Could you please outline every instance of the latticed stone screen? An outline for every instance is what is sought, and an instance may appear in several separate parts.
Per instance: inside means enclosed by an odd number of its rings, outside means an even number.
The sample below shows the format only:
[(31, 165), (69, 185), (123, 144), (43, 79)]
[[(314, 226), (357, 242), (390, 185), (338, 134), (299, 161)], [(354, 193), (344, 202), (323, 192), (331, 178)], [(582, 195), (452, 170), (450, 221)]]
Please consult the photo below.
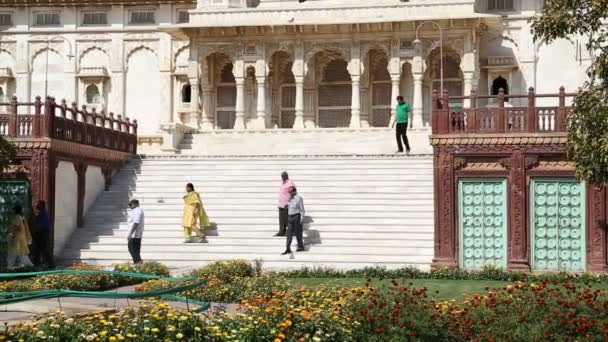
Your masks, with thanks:
[(281, 87), (281, 113), (280, 128), (292, 128), (294, 124), (295, 118), (295, 102), (296, 90), (295, 86), (291, 85), (285, 85)]
[(232, 129), (234, 124), (235, 118), (236, 92), (236, 85), (221, 85), (217, 87), (217, 124), (218, 128), (223, 129)]
[(377, 127), (388, 127), (390, 119), (390, 114), (391, 110), (390, 106), (391, 102), (391, 86), (390, 82), (375, 82), (372, 86), (373, 92), (372, 105), (373, 107), (372, 126)]
[(584, 186), (573, 179), (564, 178), (552, 179), (533, 179), (531, 189), (532, 255), (532, 269), (536, 271), (585, 271), (585, 221)]
[(493, 265), (506, 268), (507, 252), (507, 235), (506, 214), (507, 210), (506, 183), (505, 179), (473, 179), (471, 180), (460, 180), (459, 185), (459, 201), (460, 263), (461, 267), (471, 269), (481, 268), (485, 265)]
[(9, 225), (13, 215), (12, 209), (15, 205), (19, 205), (23, 207), (26, 218), (30, 213), (30, 194), (29, 183), (26, 181), (4, 181), (0, 180), (0, 269), (6, 269), (7, 251), (7, 238), (6, 240)]
[(331, 128), (336, 127), (348, 127), (350, 123), (351, 113), (352, 86), (349, 74), (347, 70), (347, 63), (342, 60), (334, 60), (326, 66), (322, 83), (319, 85), (318, 104), (318, 126)]
[(319, 86), (319, 91), (318, 100), (319, 106), (318, 123), (319, 127), (348, 127), (350, 123), (351, 113), (351, 100), (352, 88), (350, 84), (327, 84)]

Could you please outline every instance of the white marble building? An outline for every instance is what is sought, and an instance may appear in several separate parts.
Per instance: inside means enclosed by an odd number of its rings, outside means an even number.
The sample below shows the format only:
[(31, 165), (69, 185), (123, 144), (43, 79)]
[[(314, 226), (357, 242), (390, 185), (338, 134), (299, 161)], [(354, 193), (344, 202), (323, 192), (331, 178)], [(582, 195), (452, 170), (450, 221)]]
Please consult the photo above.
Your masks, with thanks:
[(0, 2), (0, 95), (4, 102), (16, 95), (20, 101), (30, 101), (46, 94), (110, 112), (124, 114), (139, 121), (141, 141), (151, 150), (171, 150), (179, 145), (184, 132), (216, 132), (223, 130), (267, 131), (271, 132), (342, 129), (359, 132), (389, 127), (396, 95), (401, 94), (413, 105), (413, 129), (425, 136), (430, 124), (430, 101), (433, 89), (446, 88), (451, 95), (469, 94), (474, 89), (480, 95), (491, 94), (502, 86), (509, 94), (523, 93), (532, 86), (540, 93), (555, 93), (562, 84), (570, 92), (583, 82), (590, 56), (576, 39), (545, 45), (533, 42), (528, 19), (542, 11), (542, 0), (197, 0), (5, 0)]

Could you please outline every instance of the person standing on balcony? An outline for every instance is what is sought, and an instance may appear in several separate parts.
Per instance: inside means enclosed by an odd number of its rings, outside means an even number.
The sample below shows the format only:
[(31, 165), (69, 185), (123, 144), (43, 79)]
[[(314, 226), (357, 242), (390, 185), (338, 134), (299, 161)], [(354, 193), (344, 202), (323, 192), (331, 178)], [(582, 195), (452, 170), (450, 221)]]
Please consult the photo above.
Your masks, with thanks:
[(143, 210), (139, 206), (139, 201), (133, 198), (129, 203), (130, 211), (128, 215), (128, 219), (129, 231), (127, 237), (128, 245), (128, 249), (131, 256), (135, 264), (141, 264), (142, 260), (140, 255), (141, 247), (141, 241), (143, 236), (144, 226), (144, 214)]
[(291, 247), (294, 234), (296, 236), (298, 247), (296, 252), (304, 251), (303, 234), (303, 223), (305, 215), (305, 211), (302, 197), (297, 193), (297, 189), (294, 187), (290, 187), (290, 199), (288, 207), (288, 229), (286, 246), (286, 250), (281, 255), (292, 254)]
[(51, 269), (55, 268), (53, 255), (50, 246), (50, 217), (44, 200), (40, 200), (36, 205), (35, 227), (34, 232), (34, 241), (35, 245), (34, 256), (34, 262), (37, 266), (41, 266), (44, 263)]
[[(403, 96), (399, 96), (396, 98), (398, 103), (396, 109), (396, 119), (394, 123), (396, 123), (396, 137), (398, 148), (397, 153), (404, 153), (403, 144), (405, 144), (405, 152), (409, 154), (410, 150), (409, 142), (407, 136), (407, 131), (409, 119), (409, 115), (411, 111), (411, 107), (409, 103), (405, 102)], [(410, 123), (410, 128), (412, 127)]]
[(29, 258), (29, 247), (32, 243), (32, 237), (29, 228), (23, 215), (23, 210), (20, 205), (16, 205), (13, 209), (14, 216), (9, 227), (9, 231), (8, 262), (8, 268), (11, 269), (17, 267), (28, 267), (33, 265)]
[(288, 224), (288, 208), (289, 202), (291, 198), (290, 189), (296, 185), (290, 180), (287, 171), (282, 171), (281, 176), (282, 182), (280, 187), (278, 204), (279, 218), (279, 232), (274, 236), (286, 236), (286, 232)]
[(184, 206), (183, 223), (185, 239), (185, 243), (189, 243), (193, 242), (191, 236), (193, 230), (201, 240), (199, 241), (203, 242), (205, 238), (205, 234), (201, 230), (209, 226), (209, 220), (204, 208), (199, 194), (195, 192), (193, 184), (189, 183), (186, 186), (187, 193), (184, 197)]

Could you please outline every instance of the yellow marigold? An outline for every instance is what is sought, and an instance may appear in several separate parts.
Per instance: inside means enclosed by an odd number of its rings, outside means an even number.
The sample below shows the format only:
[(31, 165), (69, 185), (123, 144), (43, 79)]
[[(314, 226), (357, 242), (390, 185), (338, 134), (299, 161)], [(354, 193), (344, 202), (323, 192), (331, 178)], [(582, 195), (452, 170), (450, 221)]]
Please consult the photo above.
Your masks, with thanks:
[(157, 328), (153, 328), (150, 330), (154, 333), (158, 333), (159, 331), (159, 329)]
[(116, 341), (116, 337), (114, 336), (110, 336), (109, 339), (110, 342)]
[(201, 330), (201, 328), (200, 327), (196, 327), (193, 329), (197, 332), (200, 332)]
[(105, 331), (102, 331), (98, 334), (101, 336), (106, 336), (108, 332), (104, 330)]
[(181, 339), (185, 336), (181, 333), (177, 333), (176, 336), (177, 339)]
[(282, 342), (282, 340), (278, 338), (276, 338), (276, 340), (275, 338), (273, 342)]

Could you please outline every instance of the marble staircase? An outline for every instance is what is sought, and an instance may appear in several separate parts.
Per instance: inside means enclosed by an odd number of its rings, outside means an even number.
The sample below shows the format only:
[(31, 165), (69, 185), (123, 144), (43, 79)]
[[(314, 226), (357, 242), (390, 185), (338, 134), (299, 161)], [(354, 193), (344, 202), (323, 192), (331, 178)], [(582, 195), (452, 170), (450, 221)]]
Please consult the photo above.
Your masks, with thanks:
[[(292, 269), (304, 266), (327, 266), (344, 269), (378, 265), (394, 268), (409, 265), (428, 270), (433, 256), (433, 186), (432, 157), (428, 155), (308, 156), (252, 156), (248, 157), (164, 156), (158, 155), (132, 161), (115, 176), (110, 190), (101, 195), (86, 216), (84, 227), (76, 230), (60, 257), (64, 263), (79, 261), (104, 265), (130, 260), (126, 245), (127, 223), (125, 209), (130, 198), (138, 198), (146, 216), (142, 255), (143, 260), (156, 260), (176, 268), (200, 266), (215, 260), (242, 258), (249, 260), (261, 259), (268, 269)], [(285, 248), (285, 239), (272, 236), (278, 231), (277, 198), (280, 174), (284, 170), (288, 171), (304, 199), (307, 212), (304, 235), (307, 251), (289, 256), (279, 255)], [(182, 198), (187, 182), (193, 183), (201, 195), (214, 228), (208, 231), (207, 243), (184, 244), (181, 225)]]

